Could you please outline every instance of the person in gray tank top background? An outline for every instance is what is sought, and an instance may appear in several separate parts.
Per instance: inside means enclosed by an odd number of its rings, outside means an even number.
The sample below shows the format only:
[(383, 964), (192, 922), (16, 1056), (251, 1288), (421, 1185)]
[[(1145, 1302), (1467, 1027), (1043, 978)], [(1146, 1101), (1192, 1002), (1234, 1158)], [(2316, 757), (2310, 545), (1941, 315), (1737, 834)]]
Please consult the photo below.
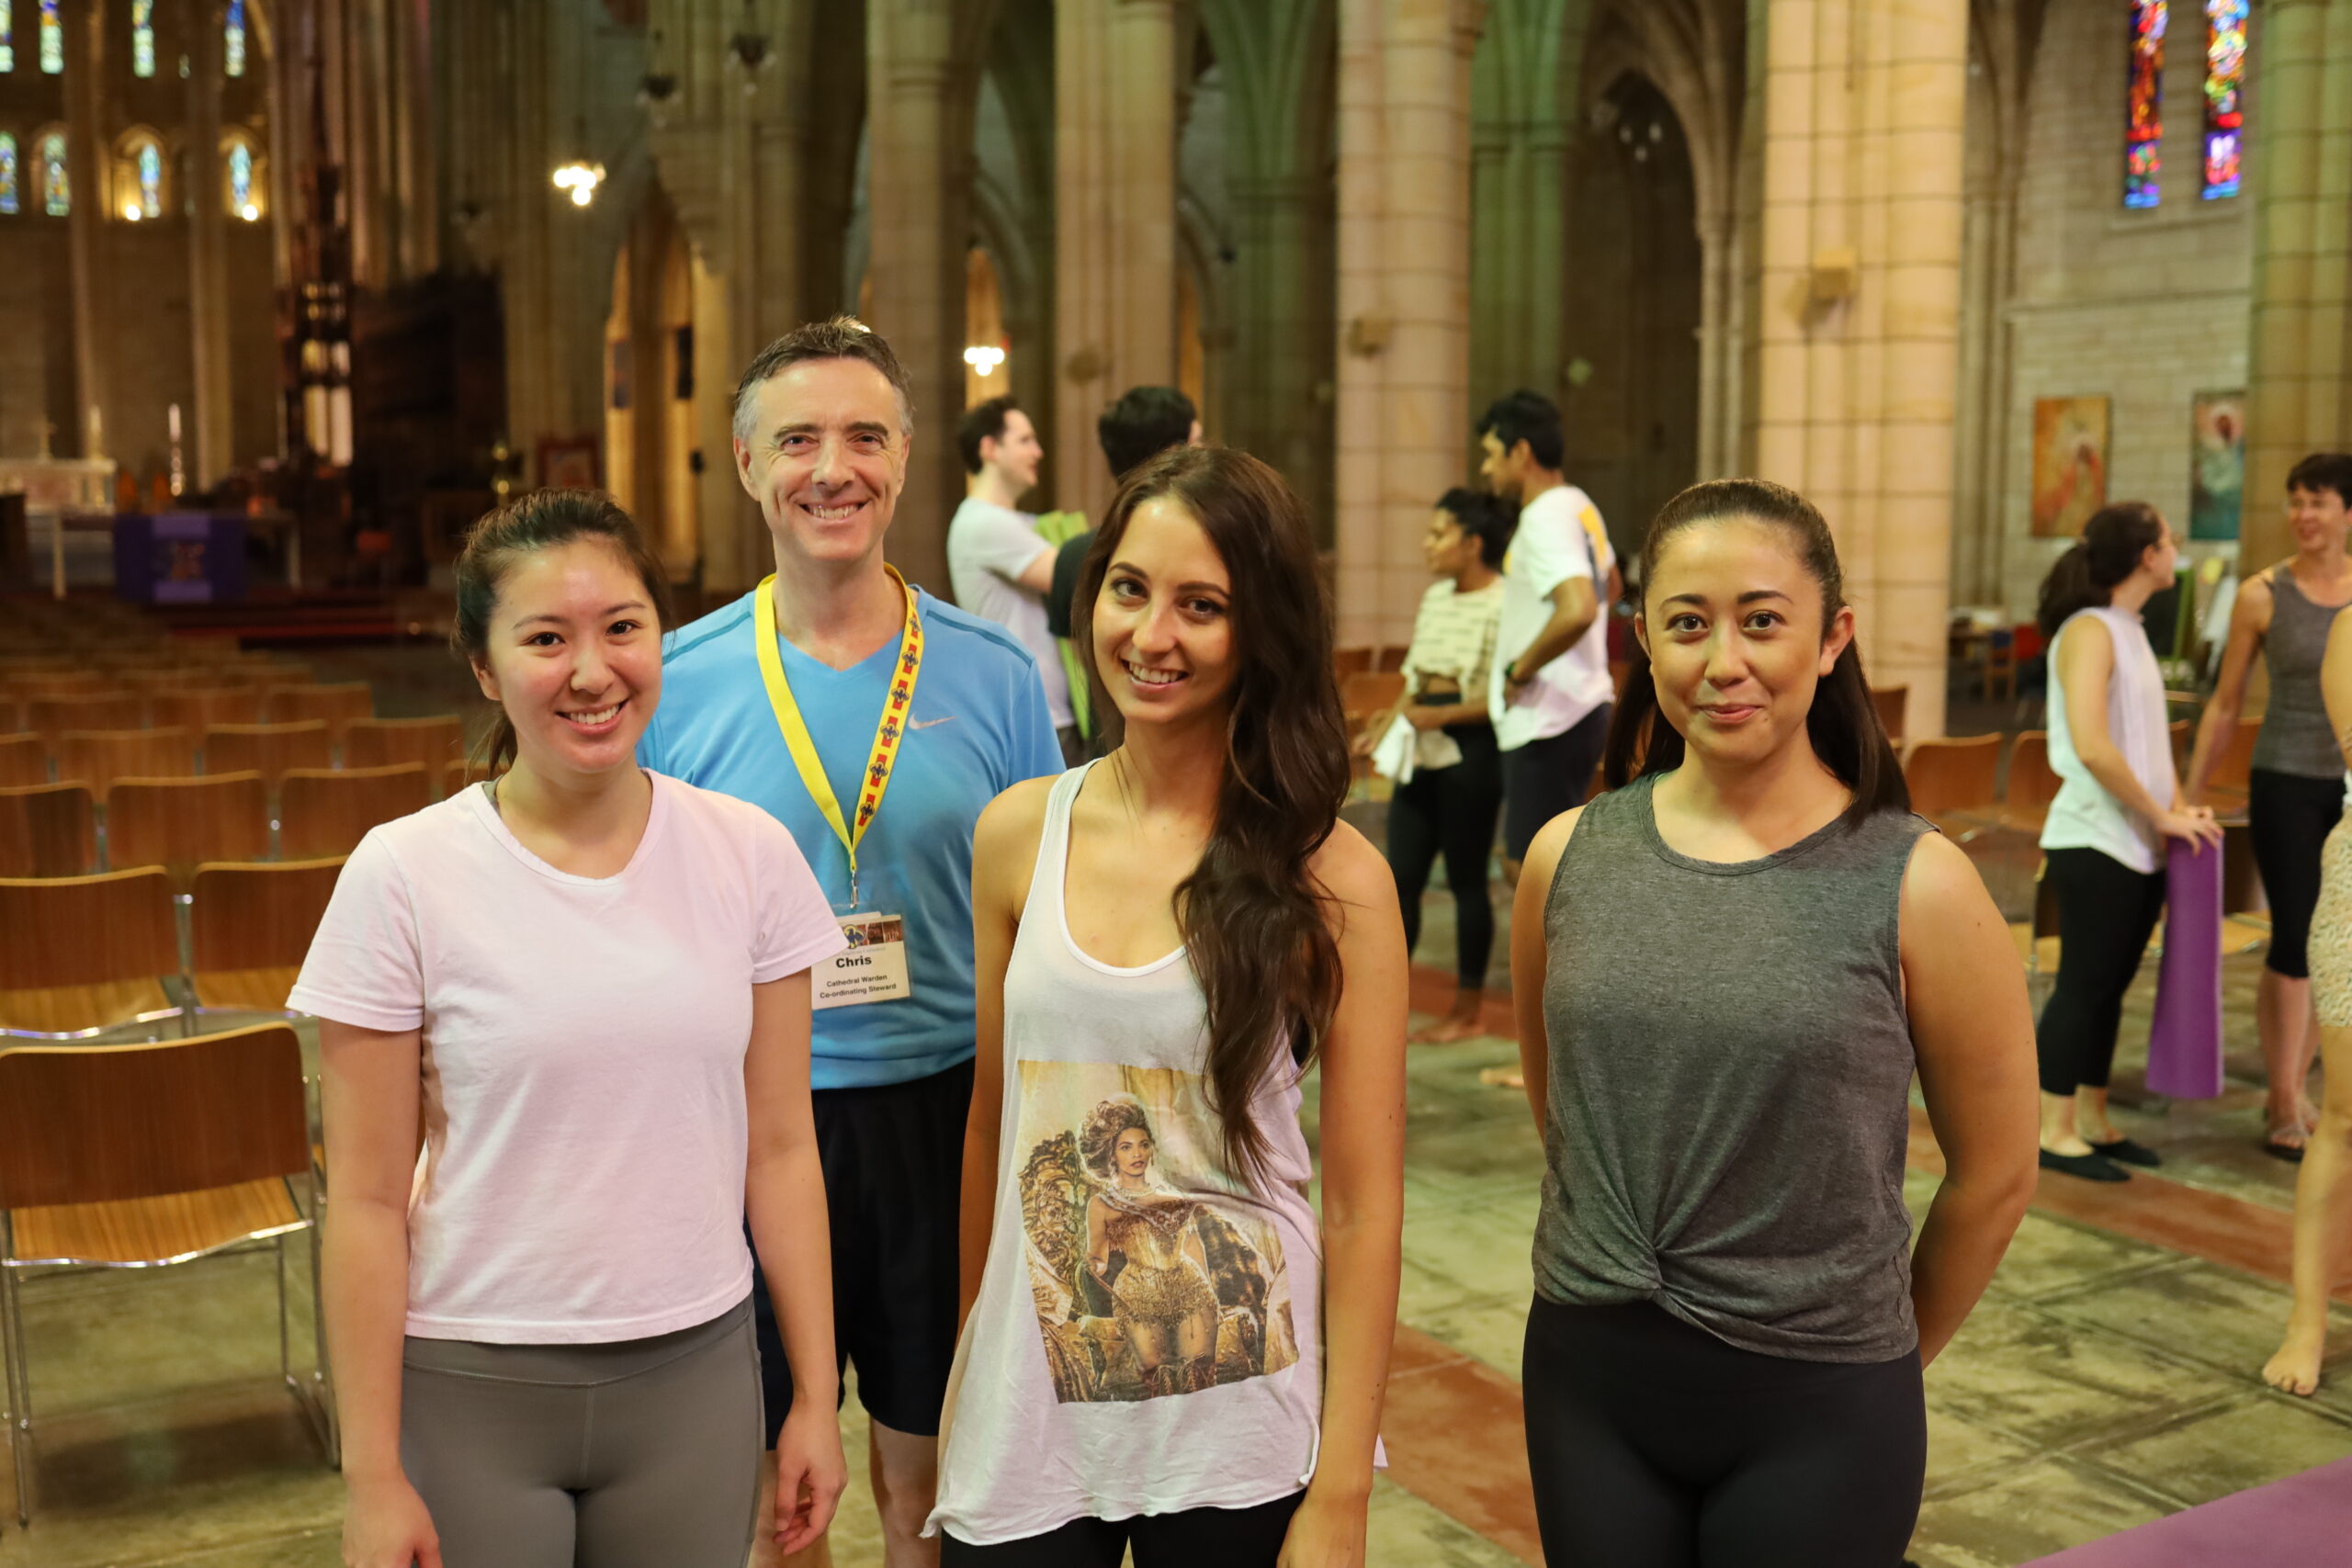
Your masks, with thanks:
[[(1539, 1526), (1548, 1561), (1656, 1568), (1804, 1562), (1811, 1568), (1892, 1568), (1916, 1524), (1927, 1450), (1921, 1371), (1956, 1334), (1998, 1264), (2035, 1185), (2035, 1076), (2023, 973), (2007, 929), (1967, 856), (1910, 812), (1900, 768), (1872, 707), (1826, 522), (1795, 492), (1761, 480), (1721, 480), (1684, 491), (1652, 522), (1642, 553), (1641, 648), (1609, 737), (1605, 795), (1555, 819), (1534, 838), (1513, 911), (1512, 973), (1523, 1076), (1547, 1151), (1522, 1384)], [(1914, 1249), (1901, 1193), (1915, 1070), (1947, 1168)]]
[(2352, 501), (2352, 455), (2323, 453), (2303, 457), (2287, 477), (2288, 510), (2297, 545), (2295, 556), (2247, 579), (2238, 594), (2217, 682), (2203, 714), (2184, 790), (2187, 800), (2201, 804), (2217, 761), (2235, 734), (2254, 658), (2266, 660), (2269, 682), (2267, 707), (2253, 757), (2246, 806), (2253, 848), (2271, 914), (2271, 936), (2257, 991), (2256, 1021), (2269, 1083), (2265, 1152), (2298, 1162), (2318, 1116), (2305, 1091), (2316, 1045), (2306, 941), (2320, 885), (2322, 848), (2342, 812), (2344, 768), (2320, 694), (2320, 668), (2329, 629), (2338, 611), (2352, 602), (2352, 563), (2346, 551)]

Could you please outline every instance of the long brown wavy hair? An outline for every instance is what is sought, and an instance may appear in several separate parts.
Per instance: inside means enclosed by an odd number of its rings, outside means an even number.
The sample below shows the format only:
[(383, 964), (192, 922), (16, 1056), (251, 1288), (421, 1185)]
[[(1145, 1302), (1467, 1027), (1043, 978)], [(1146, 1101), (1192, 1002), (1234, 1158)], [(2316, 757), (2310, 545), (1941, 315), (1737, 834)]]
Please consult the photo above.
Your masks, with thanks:
[(1316, 1055), (1337, 1009), (1343, 979), (1337, 944), (1327, 920), (1327, 894), (1309, 864), (1335, 826), (1350, 779), (1343, 711), (1333, 671), (1331, 626), (1311, 530), (1300, 502), (1274, 468), (1242, 452), (1215, 446), (1176, 446), (1127, 474), (1085, 560), (1073, 606), (1073, 635), (1109, 745), (1119, 744), (1124, 727), (1096, 663), (1091, 618), (1107, 569), (1137, 507), (1161, 496), (1182, 504), (1207, 534), (1231, 577), (1229, 608), (1238, 668), (1225, 736), (1226, 764), (1212, 835), (1194, 871), (1177, 888), (1174, 910), (1206, 1003), (1209, 1038), (1203, 1075), (1205, 1099), (1222, 1123), (1226, 1168), (1246, 1180), (1262, 1171), (1272, 1145), (1251, 1114), (1253, 1096), (1285, 1049), (1302, 1066)]

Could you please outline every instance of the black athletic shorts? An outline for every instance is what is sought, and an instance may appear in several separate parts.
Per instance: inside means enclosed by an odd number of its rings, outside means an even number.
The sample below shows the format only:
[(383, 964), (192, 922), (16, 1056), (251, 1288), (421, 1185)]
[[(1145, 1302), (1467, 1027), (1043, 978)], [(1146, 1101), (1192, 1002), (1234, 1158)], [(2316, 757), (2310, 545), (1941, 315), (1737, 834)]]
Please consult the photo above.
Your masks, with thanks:
[(1602, 756), (1614, 705), (1604, 703), (1564, 732), (1531, 741), (1501, 754), (1504, 793), (1504, 857), (1522, 863), (1533, 838), (1550, 819), (1582, 804)]
[[(870, 1088), (819, 1090), (811, 1098), (829, 1207), (837, 1360), (855, 1366), (860, 1401), (875, 1421), (910, 1435), (935, 1437), (955, 1348), (958, 1286), (959, 1194), (963, 1147), (974, 1068), (969, 1062), (912, 1082)], [(769, 1448), (792, 1404), (792, 1382), (772, 1302), (763, 1277), (753, 1290)]]

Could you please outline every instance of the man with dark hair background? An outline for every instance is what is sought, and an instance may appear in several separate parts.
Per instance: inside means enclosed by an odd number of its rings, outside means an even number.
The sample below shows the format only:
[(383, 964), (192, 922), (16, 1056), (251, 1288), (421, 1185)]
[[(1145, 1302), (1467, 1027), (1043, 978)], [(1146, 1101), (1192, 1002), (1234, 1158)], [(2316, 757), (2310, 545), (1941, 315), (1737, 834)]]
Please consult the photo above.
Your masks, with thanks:
[(1056, 550), (1037, 532), (1035, 518), (1015, 509), (1018, 500), (1035, 486), (1044, 451), (1032, 422), (1010, 395), (989, 399), (967, 411), (958, 427), (958, 448), (967, 477), (967, 492), (947, 528), (946, 551), (953, 590), (960, 608), (1006, 627), (1035, 659), (1050, 714), (1066, 760), (1074, 765), (1080, 754), (1068, 678), (1046, 615), (1044, 599), (1056, 565)]
[[(1170, 446), (1201, 444), (1202, 429), (1193, 403), (1181, 389), (1160, 386), (1136, 386), (1105, 407), (1097, 423), (1098, 438), (1115, 484), (1135, 468)], [(1071, 634), (1071, 604), (1081, 565), (1093, 536), (1091, 530), (1075, 536), (1061, 546), (1055, 561), (1046, 599), (1047, 626), (1055, 637), (1068, 638)]]

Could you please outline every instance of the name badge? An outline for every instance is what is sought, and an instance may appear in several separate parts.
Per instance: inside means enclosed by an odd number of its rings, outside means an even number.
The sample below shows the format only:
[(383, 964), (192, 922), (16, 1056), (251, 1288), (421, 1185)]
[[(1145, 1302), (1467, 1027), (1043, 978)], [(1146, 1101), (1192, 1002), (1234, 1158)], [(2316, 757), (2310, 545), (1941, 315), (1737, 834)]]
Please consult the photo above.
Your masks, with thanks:
[(850, 947), (818, 965), (813, 976), (811, 1009), (820, 1010), (905, 998), (912, 994), (907, 964), (903, 917), (893, 914), (859, 913), (837, 918)]

